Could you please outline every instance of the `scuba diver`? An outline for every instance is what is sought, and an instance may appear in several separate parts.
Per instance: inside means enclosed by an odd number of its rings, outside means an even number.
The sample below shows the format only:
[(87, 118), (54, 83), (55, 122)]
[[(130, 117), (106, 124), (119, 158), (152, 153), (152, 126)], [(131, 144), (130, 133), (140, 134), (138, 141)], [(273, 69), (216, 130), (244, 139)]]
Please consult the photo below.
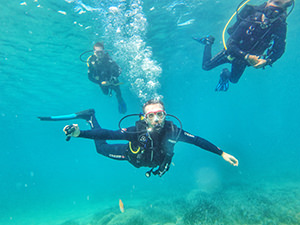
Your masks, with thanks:
[[(148, 178), (152, 174), (162, 176), (168, 171), (174, 154), (174, 146), (179, 141), (193, 144), (203, 149), (221, 156), (226, 161), (235, 166), (238, 166), (238, 160), (231, 155), (223, 151), (208, 141), (200, 137), (191, 134), (183, 130), (180, 120), (175, 116), (166, 113), (164, 105), (159, 99), (153, 99), (146, 102), (143, 106), (143, 114), (134, 114), (128, 115), (122, 118), (119, 123), (119, 130), (114, 131), (101, 128), (95, 117), (95, 111), (91, 109), (69, 115), (45, 117), (38, 117), (40, 120), (47, 121), (82, 119), (86, 120), (91, 126), (91, 130), (80, 130), (77, 124), (68, 125), (63, 128), (68, 140), (72, 137), (76, 137), (93, 139), (98, 153), (110, 158), (117, 160), (128, 160), (135, 168), (144, 167), (152, 168), (145, 174)], [(121, 128), (121, 124), (122, 120), (130, 116), (135, 116), (137, 115), (141, 116), (134, 126), (127, 128)], [(108, 144), (105, 140), (126, 140), (130, 142), (126, 144)], [(179, 129), (172, 121), (166, 120), (166, 116), (170, 116), (176, 118), (180, 124)]]
[(121, 83), (119, 82), (118, 77), (121, 73), (121, 69), (116, 62), (112, 60), (108, 53), (104, 51), (104, 45), (98, 41), (93, 47), (94, 54), (89, 57), (87, 61), (88, 69), (88, 76), (89, 80), (99, 85), (105, 95), (112, 95), (112, 89), (116, 93), (116, 97), (118, 101), (118, 108), (120, 113), (122, 114), (126, 113), (127, 107), (125, 101), (123, 100), (120, 88)]
[[(202, 68), (207, 71), (212, 69), (222, 64), (227, 63), (232, 64), (230, 72), (227, 68), (222, 69), (219, 82), (214, 91), (227, 91), (229, 87), (229, 81), (232, 83), (237, 83), (242, 75), (246, 67), (251, 66), (257, 69), (263, 68), (268, 65), (272, 66), (283, 54), (285, 50), (287, 28), (286, 17), (292, 12), (294, 5), (294, 0), (270, 0), (261, 5), (257, 6), (247, 5), (239, 12), (240, 8), (249, 1), (249, 0), (236, 10), (237, 16), (237, 20), (234, 25), (226, 30), (230, 36), (225, 45), (224, 33), (227, 26), (231, 19), (228, 22), (223, 31), (223, 37), (224, 49), (212, 58), (211, 49), (215, 39), (212, 35), (201, 38), (192, 38), (195, 40), (205, 45)], [(287, 8), (292, 6), (291, 10), (287, 14)]]

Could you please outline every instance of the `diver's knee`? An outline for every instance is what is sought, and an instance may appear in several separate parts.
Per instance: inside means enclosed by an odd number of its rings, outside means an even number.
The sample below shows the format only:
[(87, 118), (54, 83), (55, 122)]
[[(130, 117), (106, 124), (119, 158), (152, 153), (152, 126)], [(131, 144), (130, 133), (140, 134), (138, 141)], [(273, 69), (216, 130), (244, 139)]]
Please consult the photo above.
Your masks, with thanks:
[(96, 149), (97, 153), (101, 154), (102, 155), (106, 155), (107, 153), (107, 151), (105, 149), (106, 146), (108, 145), (106, 141), (97, 141), (96, 144)]
[(238, 83), (239, 79), (239, 78), (230, 77), (230, 79), (229, 79), (231, 83)]
[(99, 147), (97, 146), (96, 150), (98, 154), (104, 155), (104, 152), (102, 148), (101, 147), (100, 145)]
[(202, 64), (202, 69), (206, 71), (208, 71), (212, 69), (212, 67), (206, 64)]

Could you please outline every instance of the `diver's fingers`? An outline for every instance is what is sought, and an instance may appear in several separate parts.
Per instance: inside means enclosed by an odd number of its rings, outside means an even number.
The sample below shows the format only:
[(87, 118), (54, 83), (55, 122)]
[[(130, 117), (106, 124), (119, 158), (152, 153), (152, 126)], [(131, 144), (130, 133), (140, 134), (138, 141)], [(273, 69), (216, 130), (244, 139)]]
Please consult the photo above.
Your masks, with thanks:
[(254, 66), (259, 63), (259, 57), (255, 55), (249, 55), (247, 59), (248, 63), (253, 66)]
[(258, 63), (253, 66), (254, 68), (259, 69), (262, 67), (262, 63), (260, 62)]
[(257, 69), (259, 69), (265, 66), (266, 64), (266, 60), (263, 60), (261, 61), (255, 65), (253, 67)]
[(238, 166), (238, 161), (235, 157), (231, 156), (230, 159), (230, 161), (231, 165), (236, 166)]
[(221, 156), (222, 156), (224, 160), (228, 162), (232, 165), (234, 166), (238, 166), (238, 160), (233, 156), (225, 152), (223, 152)]
[(68, 133), (67, 129), (68, 130), (70, 126), (71, 125), (67, 125), (63, 128), (63, 132), (67, 135)]
[(69, 136), (73, 135), (72, 134), (72, 132), (71, 134), (69, 129), (72, 127), (74, 128), (74, 130), (78, 129), (78, 124), (73, 124), (71, 125), (66, 125), (63, 129), (64, 133)]

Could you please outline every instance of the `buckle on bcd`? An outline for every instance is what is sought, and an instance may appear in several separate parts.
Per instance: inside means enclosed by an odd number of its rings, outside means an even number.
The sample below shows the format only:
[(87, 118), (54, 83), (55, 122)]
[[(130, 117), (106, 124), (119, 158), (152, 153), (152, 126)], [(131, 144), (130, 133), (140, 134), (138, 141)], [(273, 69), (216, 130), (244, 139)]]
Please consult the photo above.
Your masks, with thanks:
[(227, 59), (231, 62), (236, 58), (230, 55), (229, 56), (228, 54)]

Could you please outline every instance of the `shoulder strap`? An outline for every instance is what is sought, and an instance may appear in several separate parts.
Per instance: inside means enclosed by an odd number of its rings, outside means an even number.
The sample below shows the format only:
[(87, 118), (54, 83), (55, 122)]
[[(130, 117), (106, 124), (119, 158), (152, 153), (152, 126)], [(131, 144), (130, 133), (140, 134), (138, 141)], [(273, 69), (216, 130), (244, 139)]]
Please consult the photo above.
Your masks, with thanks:
[(245, 5), (244, 8), (237, 13), (237, 20), (232, 26), (227, 29), (228, 34), (231, 35), (236, 29), (241, 22), (241, 21), (245, 19), (249, 16), (253, 14), (256, 10), (255, 9), (256, 7), (252, 5)]
[(93, 55), (92, 55), (88, 57), (87, 62), (87, 67), (91, 66), (90, 65), (89, 63)]

